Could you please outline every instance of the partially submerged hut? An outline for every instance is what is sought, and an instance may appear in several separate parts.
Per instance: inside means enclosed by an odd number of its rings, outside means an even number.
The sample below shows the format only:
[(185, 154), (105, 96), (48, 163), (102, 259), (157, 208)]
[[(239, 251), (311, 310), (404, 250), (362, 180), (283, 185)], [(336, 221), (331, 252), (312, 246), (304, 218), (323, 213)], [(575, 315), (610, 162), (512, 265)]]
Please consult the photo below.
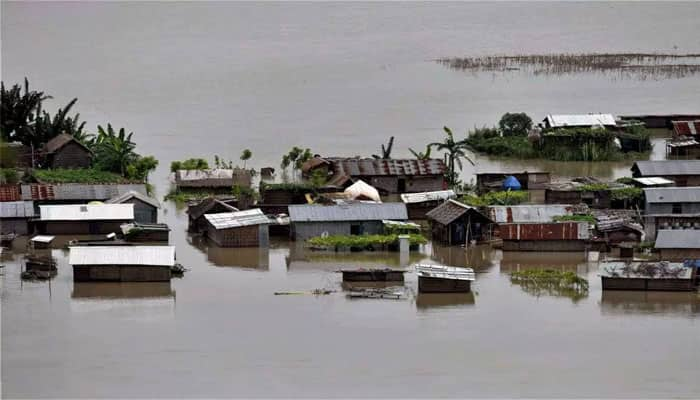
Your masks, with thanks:
[(660, 187), (656, 188), (644, 188), (645, 206), (643, 220), (647, 240), (654, 240), (659, 229), (681, 229), (700, 228), (700, 187)]
[(659, 251), (660, 259), (667, 261), (682, 261), (688, 259), (700, 259), (700, 230), (691, 229), (681, 230), (675, 230), (665, 229), (658, 231), (655, 243), (655, 249)]
[(656, 161), (638, 161), (634, 163), (631, 169), (633, 178), (648, 177), (659, 177), (673, 180), (678, 187), (695, 186), (700, 186), (700, 160), (660, 160)]
[(292, 238), (296, 240), (305, 240), (312, 237), (327, 235), (345, 235), (382, 234), (384, 227), (383, 220), (389, 220), (404, 221), (408, 219), (406, 207), (404, 203), (374, 203), (353, 202), (334, 205), (289, 205), (289, 212)]
[(401, 199), (407, 207), (409, 219), (413, 220), (420, 219), (426, 219), (426, 214), (433, 209), (449, 199), (456, 197), (454, 190), (440, 190), (442, 191), (437, 191), (417, 193), (409, 193), (401, 194)]
[(120, 231), (120, 225), (134, 220), (134, 204), (73, 204), (69, 205), (40, 205), (40, 218), (35, 223), (38, 231), (43, 234), (105, 234)]
[(89, 168), (92, 160), (92, 154), (91, 150), (78, 140), (72, 136), (64, 133), (57, 136), (48, 141), (44, 148), (48, 167), (54, 169), (61, 168)]
[(175, 267), (175, 247), (171, 246), (75, 246), (70, 248), (69, 262), (73, 267), (73, 274), (75, 282), (96, 281), (143, 282), (169, 281), (171, 277), (171, 269)]
[(268, 225), (270, 222), (269, 218), (259, 209), (251, 209), (249, 210), (212, 214), (205, 214), (204, 216), (207, 222), (206, 236), (220, 247), (252, 247), (267, 246), (269, 243), (269, 238)]
[(651, 262), (626, 262), (616, 261), (614, 262), (601, 262), (599, 268), (603, 290), (638, 290), (661, 291), (690, 291), (695, 289), (694, 280), (696, 272), (694, 268), (687, 266), (682, 263), (672, 263), (667, 261)]
[(136, 191), (131, 190), (116, 197), (107, 200), (105, 203), (110, 204), (134, 204), (134, 222), (142, 224), (157, 224), (158, 209), (160, 206), (158, 202), (155, 198), (148, 196)]
[(208, 197), (196, 203), (189, 205), (187, 210), (188, 216), (188, 230), (191, 232), (205, 232), (207, 228), (207, 223), (204, 214), (210, 214), (240, 211), (232, 204), (236, 201), (232, 199), (227, 200), (223, 199), (218, 199), (214, 197)]
[(437, 207), (426, 214), (426, 216), (431, 223), (432, 240), (449, 245), (465, 245), (472, 241), (478, 242), (492, 239), (494, 221), (490, 219), (475, 208), (464, 204), (453, 199), (449, 199)]
[(234, 186), (251, 187), (252, 177), (249, 171), (239, 168), (234, 169), (217, 169), (195, 170), (178, 170), (175, 174), (175, 183), (179, 189), (196, 189), (229, 190)]
[(32, 201), (11, 201), (9, 202), (0, 202), (0, 234), (10, 234), (25, 235), (29, 233), (29, 219), (33, 218), (35, 215), (34, 205)]
[(327, 158), (315, 157), (304, 164), (301, 170), (308, 177), (313, 171), (320, 170), (329, 178), (329, 184), (340, 186), (344, 186), (353, 181), (360, 179), (386, 194), (412, 193), (447, 189), (444, 177), (446, 169), (444, 162), (438, 159), (423, 160), (411, 159), (400, 159), (348, 158), (331, 157)]
[(543, 122), (543, 127), (551, 129), (579, 127), (596, 128), (603, 128), (616, 127), (617, 123), (613, 115), (609, 114), (592, 113), (590, 114), (561, 114), (557, 115), (553, 114), (547, 115)]

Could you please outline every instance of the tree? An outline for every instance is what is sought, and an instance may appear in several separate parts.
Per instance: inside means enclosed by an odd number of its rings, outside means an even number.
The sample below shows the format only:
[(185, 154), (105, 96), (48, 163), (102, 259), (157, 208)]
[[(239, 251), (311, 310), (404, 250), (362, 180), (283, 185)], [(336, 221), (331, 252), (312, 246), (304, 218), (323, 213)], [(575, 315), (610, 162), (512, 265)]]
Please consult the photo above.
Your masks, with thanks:
[(43, 92), (30, 91), (28, 80), (29, 79), (25, 78), (23, 88), (20, 84), (16, 84), (10, 89), (5, 89), (4, 82), (0, 82), (0, 138), (6, 142), (19, 141), (26, 145), (32, 144), (27, 140), (31, 137), (30, 130), (35, 120), (38, 116), (42, 101), (52, 98)]
[(309, 148), (304, 149), (294, 146), (287, 154), (283, 155), (281, 165), (280, 165), (284, 172), (288, 168), (286, 167), (292, 166), (293, 178), (296, 179), (296, 171), (302, 168), (302, 165), (307, 161), (313, 158), (313, 154)]
[(526, 136), (532, 127), (533, 122), (529, 116), (525, 113), (506, 113), (501, 118), (499, 122), (499, 127), (504, 137), (505, 136)]
[(111, 171), (125, 176), (128, 165), (134, 162), (138, 159), (138, 155), (134, 152), (135, 144), (132, 140), (133, 132), (126, 134), (125, 129), (121, 127), (118, 132), (114, 130), (109, 123), (106, 130), (98, 124), (98, 133), (95, 140), (94, 149), (97, 164), (100, 169)]
[(418, 152), (409, 147), (409, 150), (412, 154), (414, 156), (419, 160), (426, 160), (430, 159), (431, 155), (432, 147), (429, 143), (427, 146), (426, 144), (426, 148), (425, 152)]
[(240, 158), (244, 163), (244, 170), (246, 167), (246, 162), (252, 157), (252, 153), (251, 150), (247, 149), (244, 149), (240, 157)]
[(64, 108), (59, 108), (52, 117), (48, 112), (41, 110), (41, 104), (37, 110), (37, 114), (41, 113), (41, 115), (37, 115), (32, 128), (26, 140), (28, 145), (32, 145), (38, 147), (55, 137), (63, 133), (72, 134), (77, 134), (81, 139), (85, 139), (86, 134), (83, 130), (85, 123), (79, 123), (79, 113), (73, 118), (68, 117), (68, 113), (76, 103), (78, 99), (74, 98)]
[(377, 155), (372, 155), (373, 158), (378, 159), (390, 159), (394, 141), (394, 136), (391, 136), (388, 142), (386, 148), (383, 143), (381, 146), (381, 156)]
[(429, 143), (429, 146), (435, 146), (440, 151), (445, 151), (445, 159), (446, 157), (448, 171), (446, 177), (446, 178), (451, 188), (459, 183), (459, 179), (456, 170), (456, 166), (462, 171), (462, 159), (466, 160), (473, 165), (475, 165), (473, 161), (466, 155), (467, 146), (465, 140), (459, 141), (455, 141), (452, 131), (446, 126), (442, 128), (445, 131), (446, 135), (442, 142)]
[(126, 171), (126, 176), (128, 179), (141, 181), (148, 182), (148, 177), (149, 173), (156, 169), (158, 162), (153, 156), (146, 156), (144, 157), (138, 156), (138, 158), (132, 163), (127, 166)]

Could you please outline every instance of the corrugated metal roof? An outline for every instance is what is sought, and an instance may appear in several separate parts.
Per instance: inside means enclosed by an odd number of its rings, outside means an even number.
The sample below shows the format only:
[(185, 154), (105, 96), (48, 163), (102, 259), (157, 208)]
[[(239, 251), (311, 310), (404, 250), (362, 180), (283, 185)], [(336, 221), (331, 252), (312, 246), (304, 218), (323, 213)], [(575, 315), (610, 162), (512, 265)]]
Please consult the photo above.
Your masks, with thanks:
[(655, 248), (660, 249), (700, 249), (700, 230), (687, 229), (685, 230), (678, 230), (662, 229), (657, 231), (657, 235), (655, 244)]
[(348, 195), (350, 199), (355, 200), (363, 197), (377, 202), (381, 204), (381, 198), (377, 189), (361, 180), (358, 180), (350, 186), (344, 190), (344, 193)]
[(700, 160), (660, 160), (658, 161), (638, 161), (634, 163), (632, 170), (638, 169), (642, 177), (643, 176), (663, 176), (686, 175), (700, 175)]
[(20, 186), (16, 184), (10, 185), (0, 185), (0, 202), (17, 201), (21, 200), (22, 198), (20, 194)]
[(38, 235), (36, 236), (35, 236), (30, 239), (32, 242), (47, 243), (51, 243), (55, 238), (55, 236), (45, 235)]
[(614, 116), (611, 114), (567, 114), (565, 115), (547, 115), (545, 120), (549, 126), (554, 128), (561, 127), (599, 126), (615, 126), (616, 122)]
[(675, 182), (671, 180), (665, 178), (657, 177), (645, 177), (643, 178), (633, 178), (633, 180), (645, 186), (669, 185), (671, 185), (675, 184)]
[(70, 205), (40, 205), (40, 221), (79, 221), (102, 220), (134, 220), (134, 204), (72, 204)]
[(292, 222), (313, 222), (336, 221), (357, 221), (408, 220), (406, 205), (402, 203), (346, 203), (348, 204), (326, 206), (324, 205), (288, 205), (290, 220)]
[(215, 229), (224, 229), (241, 227), (255, 225), (269, 224), (270, 222), (269, 218), (259, 209), (252, 209), (241, 211), (224, 213), (208, 214), (204, 215), (208, 222), (213, 225)]
[(422, 160), (412, 159), (399, 159), (349, 158), (324, 158), (331, 163), (334, 175), (339, 176), (349, 176), (353, 177), (370, 176), (409, 176), (432, 175), (444, 175), (445, 171), (445, 165), (443, 160), (437, 159)]
[(70, 247), (69, 260), (69, 264), (74, 265), (136, 265), (159, 266), (173, 266), (175, 263), (175, 246), (76, 246)]
[(696, 120), (692, 121), (671, 121), (675, 135), (680, 136), (700, 135), (700, 120)]
[[(609, 278), (634, 278), (657, 279), (691, 279), (693, 270), (687, 267), (681, 262), (674, 263), (665, 261), (655, 262), (632, 262), (617, 261), (613, 262), (601, 262), (599, 266), (599, 276)], [(646, 274), (647, 270), (656, 272), (654, 275)]]
[(154, 207), (159, 208), (159, 202), (154, 198), (133, 190), (107, 200), (106, 199), (105, 203), (110, 204), (120, 204), (135, 198), (141, 201)]
[(447, 200), (455, 197), (456, 195), (453, 190), (444, 190), (440, 191), (436, 191), (417, 193), (405, 193), (400, 195), (403, 202), (407, 204), (419, 203), (431, 201), (442, 200)]
[(207, 180), (229, 180), (233, 179), (233, 169), (209, 169), (207, 170), (177, 170), (176, 180), (180, 181)]
[(479, 213), (475, 208), (452, 199), (450, 199), (426, 213), (426, 217), (443, 225), (447, 225), (471, 210), (473, 212)]
[(131, 191), (135, 191), (145, 195), (147, 192), (145, 184), (27, 184), (21, 186), (21, 196), (23, 200), (64, 200), (89, 201), (96, 200), (103, 201)]
[(32, 201), (13, 201), (9, 202), (0, 202), (0, 218), (30, 218), (35, 216), (34, 206)]
[(419, 277), (428, 277), (445, 279), (475, 281), (475, 274), (472, 268), (457, 267), (440, 265), (418, 264), (415, 267), (416, 272)]
[(695, 203), (700, 202), (700, 187), (662, 187), (658, 188), (643, 188), (647, 203), (679, 203), (690, 202)]
[(555, 216), (572, 215), (574, 208), (570, 205), (519, 205), (515, 206), (488, 206), (488, 215), (490, 219), (498, 223), (539, 223), (552, 222)]

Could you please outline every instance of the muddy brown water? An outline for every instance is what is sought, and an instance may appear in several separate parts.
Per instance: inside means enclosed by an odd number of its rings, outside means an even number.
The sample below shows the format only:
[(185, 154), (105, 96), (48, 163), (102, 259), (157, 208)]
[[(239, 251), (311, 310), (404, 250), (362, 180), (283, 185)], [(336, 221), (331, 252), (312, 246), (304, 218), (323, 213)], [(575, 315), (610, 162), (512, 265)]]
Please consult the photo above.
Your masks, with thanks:
[[(2, 260), (2, 397), (491, 397), (700, 397), (700, 301), (696, 293), (602, 293), (594, 264), (585, 263), (582, 254), (505, 253), (481, 247), (471, 249), (426, 247), (407, 260), (473, 266), (478, 272), (472, 295), (416, 295), (407, 300), (348, 300), (343, 294), (275, 296), (274, 291), (302, 291), (323, 287), (341, 290), (338, 267), (401, 266), (398, 254), (358, 253), (337, 255), (307, 252), (285, 241), (274, 241), (269, 249), (219, 249), (185, 233), (186, 215), (171, 204), (166, 204), (160, 218), (170, 225), (178, 260), (191, 270), (169, 284), (74, 284), (64, 249), (53, 249), (60, 271), (50, 283), (20, 281), (22, 238)], [(78, 96), (77, 108), (91, 129), (107, 122), (133, 130), (141, 153), (155, 155), (162, 163), (152, 178), (160, 199), (168, 191), (167, 170), (171, 160), (218, 154), (235, 160), (245, 146), (253, 151), (252, 167), (277, 166), (282, 153), (296, 144), (323, 154), (350, 155), (376, 153), (388, 135), (397, 135), (394, 157), (409, 156), (408, 147), (422, 150), (426, 142), (439, 140), (443, 124), (458, 132), (495, 122), (506, 111), (526, 111), (537, 120), (549, 113), (610, 112), (614, 114), (698, 113), (700, 78), (662, 80), (615, 80), (589, 73), (563, 77), (475, 74), (451, 71), (431, 61), (439, 57), (513, 53), (631, 51), (700, 52), (697, 4), (439, 4), (264, 4), (2, 3), (2, 73), (4, 82), (18, 82), (27, 75), (33, 87), (53, 94), (50, 110)], [(583, 298), (542, 295), (538, 297), (509, 282), (509, 271), (542, 266), (576, 271), (590, 280), (590, 292)], [(545, 170), (564, 176), (592, 175), (610, 179), (628, 174), (631, 162), (583, 164), (477, 158), (477, 167), (465, 166), (462, 179), (472, 180), (474, 172)], [(655, 139), (654, 159), (664, 158), (663, 139)], [(406, 285), (416, 290), (415, 274), (406, 274)]]

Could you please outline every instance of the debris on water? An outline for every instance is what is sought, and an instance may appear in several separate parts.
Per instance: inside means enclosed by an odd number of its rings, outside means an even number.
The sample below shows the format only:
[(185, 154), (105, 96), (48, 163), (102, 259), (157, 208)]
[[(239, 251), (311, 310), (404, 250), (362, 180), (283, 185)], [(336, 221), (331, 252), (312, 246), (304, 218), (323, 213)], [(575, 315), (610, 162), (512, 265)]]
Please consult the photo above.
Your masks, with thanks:
[(315, 290), (307, 291), (286, 291), (274, 292), (274, 295), (309, 295), (307, 294), (314, 295), (328, 295), (335, 292), (335, 290), (323, 289), (313, 289)]
[(185, 274), (183, 273), (189, 270), (177, 262), (176, 264), (171, 267), (171, 275), (177, 277), (181, 277)]
[(32, 280), (30, 281), (39, 280), (47, 280), (51, 278), (51, 272), (49, 271), (33, 270), (28, 270), (30, 271), (25, 271), (21, 273), (21, 279), (24, 280)]
[(347, 295), (347, 297), (352, 298), (361, 298), (384, 299), (393, 299), (398, 300), (406, 298), (406, 293), (405, 288), (401, 287), (391, 287), (387, 288), (356, 288), (350, 291)]

